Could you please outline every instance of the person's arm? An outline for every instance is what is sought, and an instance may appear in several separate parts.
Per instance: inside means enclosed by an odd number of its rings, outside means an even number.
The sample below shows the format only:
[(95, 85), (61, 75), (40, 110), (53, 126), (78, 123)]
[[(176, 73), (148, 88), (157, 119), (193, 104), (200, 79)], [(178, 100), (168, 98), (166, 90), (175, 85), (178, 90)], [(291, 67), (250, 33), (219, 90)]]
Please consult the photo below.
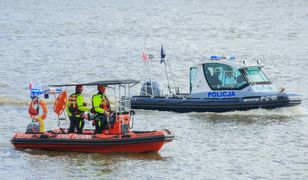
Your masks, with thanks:
[(89, 111), (91, 109), (89, 107), (85, 106), (84, 105), (84, 100), (82, 96), (80, 95), (79, 95), (76, 100), (77, 104), (79, 110), (85, 112), (85, 111)]
[(102, 108), (100, 108), (100, 103), (101, 105), (102, 99), (98, 96), (94, 96), (92, 100), (93, 106), (95, 110), (95, 112), (97, 112), (101, 114), (104, 114), (105, 112), (106, 111)]

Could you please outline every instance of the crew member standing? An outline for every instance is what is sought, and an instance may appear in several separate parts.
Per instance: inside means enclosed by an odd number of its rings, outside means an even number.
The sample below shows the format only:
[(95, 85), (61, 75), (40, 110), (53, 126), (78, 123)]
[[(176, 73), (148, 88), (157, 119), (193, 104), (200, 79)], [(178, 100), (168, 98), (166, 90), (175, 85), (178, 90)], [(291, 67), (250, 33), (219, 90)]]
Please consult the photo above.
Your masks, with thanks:
[(105, 94), (106, 88), (106, 87), (102, 85), (97, 85), (98, 93), (93, 96), (92, 99), (93, 110), (95, 114), (95, 133), (97, 134), (101, 134), (103, 130), (104, 129), (108, 129), (110, 125), (110, 123), (107, 118), (109, 118), (111, 112), (110, 103), (108, 99)]
[(70, 121), (69, 133), (74, 133), (75, 129), (77, 129), (77, 134), (82, 134), (82, 132), (84, 125), (84, 112), (88, 111), (91, 109), (85, 105), (87, 104), (85, 102), (84, 104), (84, 99), (81, 94), (82, 94), (84, 88), (83, 85), (77, 85), (75, 89), (75, 93), (70, 95), (67, 102), (67, 108), (66, 108)]

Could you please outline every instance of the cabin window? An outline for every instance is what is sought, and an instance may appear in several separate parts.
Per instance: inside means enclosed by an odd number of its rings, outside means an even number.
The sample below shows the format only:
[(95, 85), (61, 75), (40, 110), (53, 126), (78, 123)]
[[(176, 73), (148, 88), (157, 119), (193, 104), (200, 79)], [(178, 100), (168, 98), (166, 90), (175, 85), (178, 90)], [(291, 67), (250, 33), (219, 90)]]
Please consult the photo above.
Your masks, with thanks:
[(197, 68), (195, 67), (191, 67), (190, 70), (190, 93), (192, 90), (192, 88), (195, 82), (195, 80), (197, 73)]
[(242, 74), (242, 72), (237, 69), (225, 64), (217, 63), (208, 63), (203, 65), (204, 72), (207, 82), (212, 90), (238, 90), (248, 86), (248, 82)]
[(249, 80), (249, 82), (255, 83), (258, 84), (271, 84), (271, 82), (268, 78), (263, 72), (260, 67), (247, 67), (249, 68), (245, 68), (246, 73), (245, 73), (247, 76)]

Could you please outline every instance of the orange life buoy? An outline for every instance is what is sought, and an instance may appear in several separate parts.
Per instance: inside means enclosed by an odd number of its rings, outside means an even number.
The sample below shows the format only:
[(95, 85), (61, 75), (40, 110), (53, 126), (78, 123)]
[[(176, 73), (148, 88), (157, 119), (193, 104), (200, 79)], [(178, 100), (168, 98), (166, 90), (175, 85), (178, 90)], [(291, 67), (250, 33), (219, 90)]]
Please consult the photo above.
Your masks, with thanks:
[(56, 99), (53, 107), (54, 112), (58, 115), (62, 114), (62, 113), (64, 110), (66, 106), (67, 96), (67, 95), (66, 91), (63, 91), (63, 93), (62, 91)]
[[(28, 111), (30, 115), (30, 116), (33, 120), (37, 120), (39, 119), (44, 120), (46, 118), (48, 111), (47, 107), (44, 101), (39, 99), (40, 98), (35, 98), (30, 102), (29, 106), (29, 110)], [(42, 108), (43, 112), (40, 116), (40, 110), (39, 112), (40, 107)]]

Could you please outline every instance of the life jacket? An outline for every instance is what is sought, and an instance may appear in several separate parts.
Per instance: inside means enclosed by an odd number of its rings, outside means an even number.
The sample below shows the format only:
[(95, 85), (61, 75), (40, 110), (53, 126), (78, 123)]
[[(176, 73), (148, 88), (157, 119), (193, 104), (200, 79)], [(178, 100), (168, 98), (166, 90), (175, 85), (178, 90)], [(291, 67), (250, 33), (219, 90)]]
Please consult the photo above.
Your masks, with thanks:
[(72, 115), (77, 115), (81, 113), (78, 107), (77, 102), (77, 98), (80, 94), (75, 93), (71, 95), (70, 95), (68, 99), (68, 109), (71, 114), (72, 112)]
[[(105, 94), (96, 94), (92, 97), (92, 103), (93, 102), (93, 99), (94, 97), (99, 95), (102, 100), (100, 105), (98, 106), (101, 108), (105, 110), (106, 111), (111, 111), (110, 105), (110, 101), (109, 100), (106, 96)], [(93, 103), (92, 104), (92, 110), (91, 110), (94, 114), (95, 112), (95, 106), (94, 108)]]
[(109, 100), (105, 95), (103, 100), (102, 98), (102, 104), (101, 102), (100, 107), (104, 109), (106, 111), (110, 111), (111, 110), (110, 105), (110, 101)]

